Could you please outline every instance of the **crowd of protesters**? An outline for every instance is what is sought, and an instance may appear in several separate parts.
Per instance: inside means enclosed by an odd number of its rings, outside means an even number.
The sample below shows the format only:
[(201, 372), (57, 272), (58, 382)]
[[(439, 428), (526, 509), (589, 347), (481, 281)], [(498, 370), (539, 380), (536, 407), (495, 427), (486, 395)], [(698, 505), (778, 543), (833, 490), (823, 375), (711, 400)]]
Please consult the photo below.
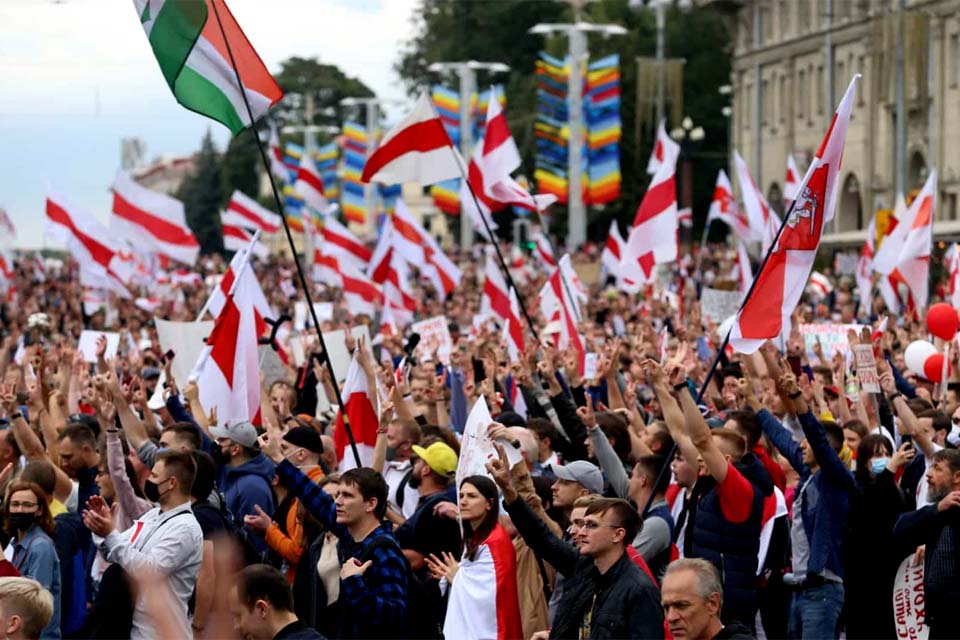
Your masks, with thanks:
[[(697, 302), (703, 285), (721, 286), (732, 265), (731, 252), (712, 245), (690, 262), (680, 288), (674, 275), (634, 296), (602, 277), (590, 285), (580, 330), (597, 366), (585, 378), (575, 351), (557, 349), (535, 301), (546, 274), (528, 263), (513, 274), (531, 317), (543, 334), (512, 361), (494, 323), (477, 321), (483, 288), (480, 255), (451, 255), (465, 271), (461, 284), (445, 301), (417, 282), (418, 318), (446, 315), (454, 346), (446, 366), (429, 342), (406, 350), (408, 335), (378, 332), (378, 318), (352, 317), (335, 291), (317, 289), (315, 299), (335, 302), (326, 331), (369, 323), (377, 344), (347, 344), (382, 400), (372, 466), (355, 468), (350, 449), (336, 450), (336, 412), (321, 406), (317, 397), (333, 399), (332, 378), (319, 357), (286, 366), (285, 377), (262, 383), (259, 420), (222, 424), (202, 407), (196, 383), (176, 384), (152, 319), (195, 320), (225, 263), (218, 257), (202, 257), (195, 279), (163, 283), (151, 308), (114, 298), (105, 310), (86, 307), (74, 264), (43, 270), (31, 255), (19, 256), (7, 301), (0, 308), (0, 480), (4, 559), (0, 563), (0, 632), (11, 638), (726, 638), (893, 638), (897, 633), (893, 594), (898, 567), (911, 556), (924, 567), (922, 618), (932, 638), (960, 637), (960, 615), (950, 610), (960, 591), (960, 361), (952, 357), (955, 382), (941, 387), (906, 369), (903, 351), (912, 340), (928, 337), (922, 310), (887, 318), (879, 298), (858, 305), (851, 278), (834, 278), (830, 296), (801, 301), (789, 336), (750, 355), (721, 352), (715, 374), (710, 369), (721, 340)], [(867, 329), (847, 342), (873, 345), (882, 393), (859, 390), (851, 358), (808, 348), (799, 324), (860, 321)], [(485, 434), (496, 444), (484, 471), (455, 482), (469, 408), (482, 397), (493, 416)], [(254, 267), (269, 302), (282, 314), (302, 298), (291, 262), (274, 257)], [(120, 332), (118, 356), (106, 359), (104, 340), (89, 364), (76, 346), (85, 327)], [(574, 263), (592, 269), (597, 257), (590, 250), (574, 255)], [(281, 347), (297, 334), (287, 323), (277, 334)]]

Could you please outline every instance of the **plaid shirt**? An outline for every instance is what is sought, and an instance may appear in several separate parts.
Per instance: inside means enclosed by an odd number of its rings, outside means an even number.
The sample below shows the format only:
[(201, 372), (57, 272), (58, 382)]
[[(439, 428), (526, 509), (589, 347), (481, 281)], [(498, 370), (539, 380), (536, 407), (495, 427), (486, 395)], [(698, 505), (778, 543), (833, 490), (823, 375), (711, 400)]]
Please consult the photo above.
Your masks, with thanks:
[[(407, 578), (407, 564), (398, 545), (380, 545), (372, 551), (372, 566), (361, 576), (355, 575), (341, 581), (340, 601), (341, 606), (340, 637), (398, 637), (398, 630), (403, 628), (406, 612)], [(276, 467), (278, 477), (301, 501), (308, 512), (328, 530), (338, 537), (338, 554), (341, 564), (350, 557), (360, 559), (373, 541), (382, 536), (393, 537), (391, 524), (385, 523), (372, 531), (362, 541), (356, 542), (344, 525), (337, 523), (334, 499), (290, 462), (285, 460)]]

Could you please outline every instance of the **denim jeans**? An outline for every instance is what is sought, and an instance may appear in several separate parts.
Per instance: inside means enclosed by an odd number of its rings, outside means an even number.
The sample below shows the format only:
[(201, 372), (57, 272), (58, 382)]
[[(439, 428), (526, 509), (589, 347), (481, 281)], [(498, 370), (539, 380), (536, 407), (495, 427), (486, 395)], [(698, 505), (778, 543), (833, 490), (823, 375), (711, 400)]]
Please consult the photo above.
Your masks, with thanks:
[(844, 601), (844, 588), (842, 584), (834, 582), (828, 582), (822, 585), (803, 589), (793, 595), (788, 633), (791, 638), (802, 640), (825, 640), (838, 637), (838, 621)]

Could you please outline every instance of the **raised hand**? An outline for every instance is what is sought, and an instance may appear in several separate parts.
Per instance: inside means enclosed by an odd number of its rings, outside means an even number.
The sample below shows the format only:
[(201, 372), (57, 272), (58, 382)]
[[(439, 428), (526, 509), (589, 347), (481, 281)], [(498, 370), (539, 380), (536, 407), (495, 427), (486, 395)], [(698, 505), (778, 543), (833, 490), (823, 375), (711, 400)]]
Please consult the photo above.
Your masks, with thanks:
[(283, 460), (283, 456), (281, 448), (281, 441), (283, 437), (283, 431), (278, 427), (267, 421), (265, 427), (265, 432), (259, 436), (258, 441), (262, 452), (267, 458), (271, 459), (274, 463), (278, 464)]

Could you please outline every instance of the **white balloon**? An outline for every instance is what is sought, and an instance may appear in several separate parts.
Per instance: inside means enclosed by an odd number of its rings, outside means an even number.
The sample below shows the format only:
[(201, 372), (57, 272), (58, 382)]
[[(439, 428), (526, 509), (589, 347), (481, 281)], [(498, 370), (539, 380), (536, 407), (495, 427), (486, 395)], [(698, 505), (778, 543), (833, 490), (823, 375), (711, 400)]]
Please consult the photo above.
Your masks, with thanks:
[(904, 358), (907, 368), (919, 376), (924, 376), (924, 364), (927, 358), (937, 352), (935, 346), (929, 342), (924, 340), (918, 340), (909, 344), (904, 353)]

